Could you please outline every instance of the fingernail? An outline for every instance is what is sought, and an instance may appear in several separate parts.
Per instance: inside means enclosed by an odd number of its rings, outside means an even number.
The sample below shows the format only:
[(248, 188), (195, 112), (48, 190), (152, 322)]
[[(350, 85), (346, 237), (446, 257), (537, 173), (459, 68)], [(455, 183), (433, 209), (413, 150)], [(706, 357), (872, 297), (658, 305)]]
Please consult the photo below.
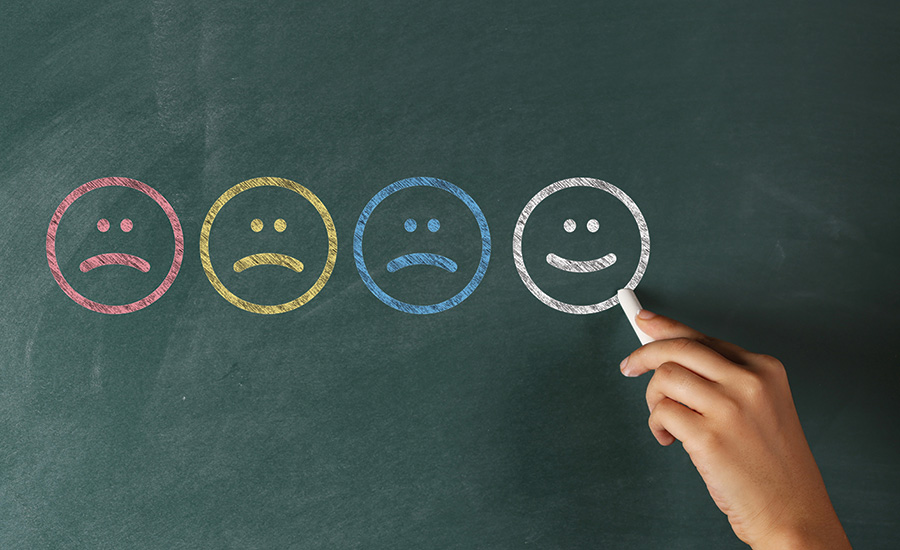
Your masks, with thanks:
[(623, 375), (630, 377), (633, 376), (625, 369), (627, 369), (628, 359), (630, 358), (626, 357), (620, 364), (620, 371), (621, 371)]
[(641, 309), (638, 314), (637, 316), (642, 319), (647, 320), (651, 319), (657, 316), (657, 314), (645, 309)]

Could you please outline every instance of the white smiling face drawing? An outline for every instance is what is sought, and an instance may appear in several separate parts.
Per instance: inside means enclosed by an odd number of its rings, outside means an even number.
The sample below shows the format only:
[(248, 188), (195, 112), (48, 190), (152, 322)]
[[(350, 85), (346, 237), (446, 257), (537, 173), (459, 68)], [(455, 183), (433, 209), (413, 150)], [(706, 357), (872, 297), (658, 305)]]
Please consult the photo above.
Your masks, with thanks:
[[(513, 251), (516, 268), (525, 285), (533, 295), (546, 305), (563, 312), (574, 314), (587, 314), (606, 310), (618, 304), (618, 299), (615, 294), (605, 300), (585, 305), (573, 304), (552, 297), (535, 282), (525, 265), (522, 242), (525, 227), (533, 211), (547, 198), (561, 190), (575, 188), (593, 188), (613, 196), (626, 207), (636, 223), (640, 238), (640, 252), (633, 275), (626, 281), (624, 276), (620, 285), (626, 288), (634, 289), (644, 274), (649, 260), (649, 233), (645, 219), (635, 203), (629, 196), (616, 187), (606, 182), (590, 178), (573, 178), (556, 182), (543, 189), (528, 202), (519, 217), (515, 229), (513, 239)], [(549, 251), (545, 258), (546, 264), (562, 272), (574, 274), (582, 274), (599, 273), (615, 265), (620, 259), (615, 250), (606, 250), (590, 259), (573, 259), (555, 251)], [(596, 218), (587, 219), (581, 230), (579, 222), (572, 218), (567, 218), (562, 224), (563, 230), (567, 233), (586, 230), (592, 234), (597, 234), (601, 224)]]
[[(609, 253), (601, 257), (591, 260), (573, 260), (565, 258), (551, 252), (547, 255), (546, 260), (548, 264), (557, 269), (571, 273), (590, 273), (599, 271), (607, 268), (613, 265), (617, 260), (617, 256), (613, 253)], [(587, 222), (586, 227), (589, 233), (596, 233), (601, 225), (597, 220), (592, 218)], [(573, 219), (569, 218), (563, 224), (563, 228), (567, 233), (571, 233), (575, 231), (577, 227), (577, 223)]]

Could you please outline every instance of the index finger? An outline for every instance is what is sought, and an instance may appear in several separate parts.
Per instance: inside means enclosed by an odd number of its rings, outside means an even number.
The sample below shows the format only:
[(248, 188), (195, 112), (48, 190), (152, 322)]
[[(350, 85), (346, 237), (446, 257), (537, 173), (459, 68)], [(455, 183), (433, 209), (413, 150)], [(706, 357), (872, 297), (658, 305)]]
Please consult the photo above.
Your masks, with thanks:
[(726, 358), (739, 364), (746, 365), (750, 362), (751, 353), (734, 344), (708, 336), (676, 320), (641, 309), (636, 319), (641, 330), (657, 340), (662, 340), (676, 338), (687, 338), (696, 340), (719, 353)]
[(627, 357), (620, 366), (624, 375), (631, 377), (638, 376), (650, 370), (654, 370), (664, 363), (673, 362), (682, 366), (711, 381), (718, 382), (723, 379), (734, 364), (719, 353), (696, 340), (685, 337), (665, 340), (660, 340), (646, 344)]

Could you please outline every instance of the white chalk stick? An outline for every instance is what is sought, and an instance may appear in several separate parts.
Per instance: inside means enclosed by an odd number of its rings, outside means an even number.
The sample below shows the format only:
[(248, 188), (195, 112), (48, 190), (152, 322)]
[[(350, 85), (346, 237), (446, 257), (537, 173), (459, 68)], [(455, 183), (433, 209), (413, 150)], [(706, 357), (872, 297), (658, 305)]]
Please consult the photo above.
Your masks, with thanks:
[(654, 339), (639, 329), (636, 323), (636, 316), (642, 307), (635, 294), (631, 289), (624, 288), (618, 291), (617, 296), (624, 312), (642, 345), (655, 341)]

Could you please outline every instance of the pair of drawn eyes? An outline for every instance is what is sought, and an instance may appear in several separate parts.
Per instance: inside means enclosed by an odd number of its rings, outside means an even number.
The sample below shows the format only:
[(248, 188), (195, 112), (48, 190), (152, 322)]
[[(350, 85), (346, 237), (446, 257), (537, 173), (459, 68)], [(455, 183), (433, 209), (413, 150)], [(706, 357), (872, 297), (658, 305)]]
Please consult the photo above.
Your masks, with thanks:
[[(251, 221), (250, 226), (251, 230), (258, 233), (264, 228), (264, 222), (260, 219), (255, 219)], [(278, 218), (280, 219), (276, 219), (273, 225), (275, 230), (280, 233), (286, 230), (287, 224), (284, 219)]]
[[(102, 218), (97, 222), (97, 227), (99, 231), (105, 233), (110, 229), (110, 223), (108, 219)], [(133, 223), (130, 219), (126, 218), (120, 222), (120, 227), (123, 232), (127, 233), (131, 231), (133, 227)]]
[[(586, 229), (591, 233), (597, 232), (600, 226), (599, 222), (595, 219), (590, 219), (586, 224)], [(576, 229), (577, 225), (574, 219), (568, 219), (563, 223), (563, 227), (566, 232), (571, 233)]]
[[(439, 220), (432, 218), (427, 223), (427, 227), (430, 232), (434, 233), (440, 229), (440, 224)], [(417, 223), (414, 219), (410, 218), (405, 221), (404, 226), (405, 230), (410, 233), (415, 231), (417, 227)]]

